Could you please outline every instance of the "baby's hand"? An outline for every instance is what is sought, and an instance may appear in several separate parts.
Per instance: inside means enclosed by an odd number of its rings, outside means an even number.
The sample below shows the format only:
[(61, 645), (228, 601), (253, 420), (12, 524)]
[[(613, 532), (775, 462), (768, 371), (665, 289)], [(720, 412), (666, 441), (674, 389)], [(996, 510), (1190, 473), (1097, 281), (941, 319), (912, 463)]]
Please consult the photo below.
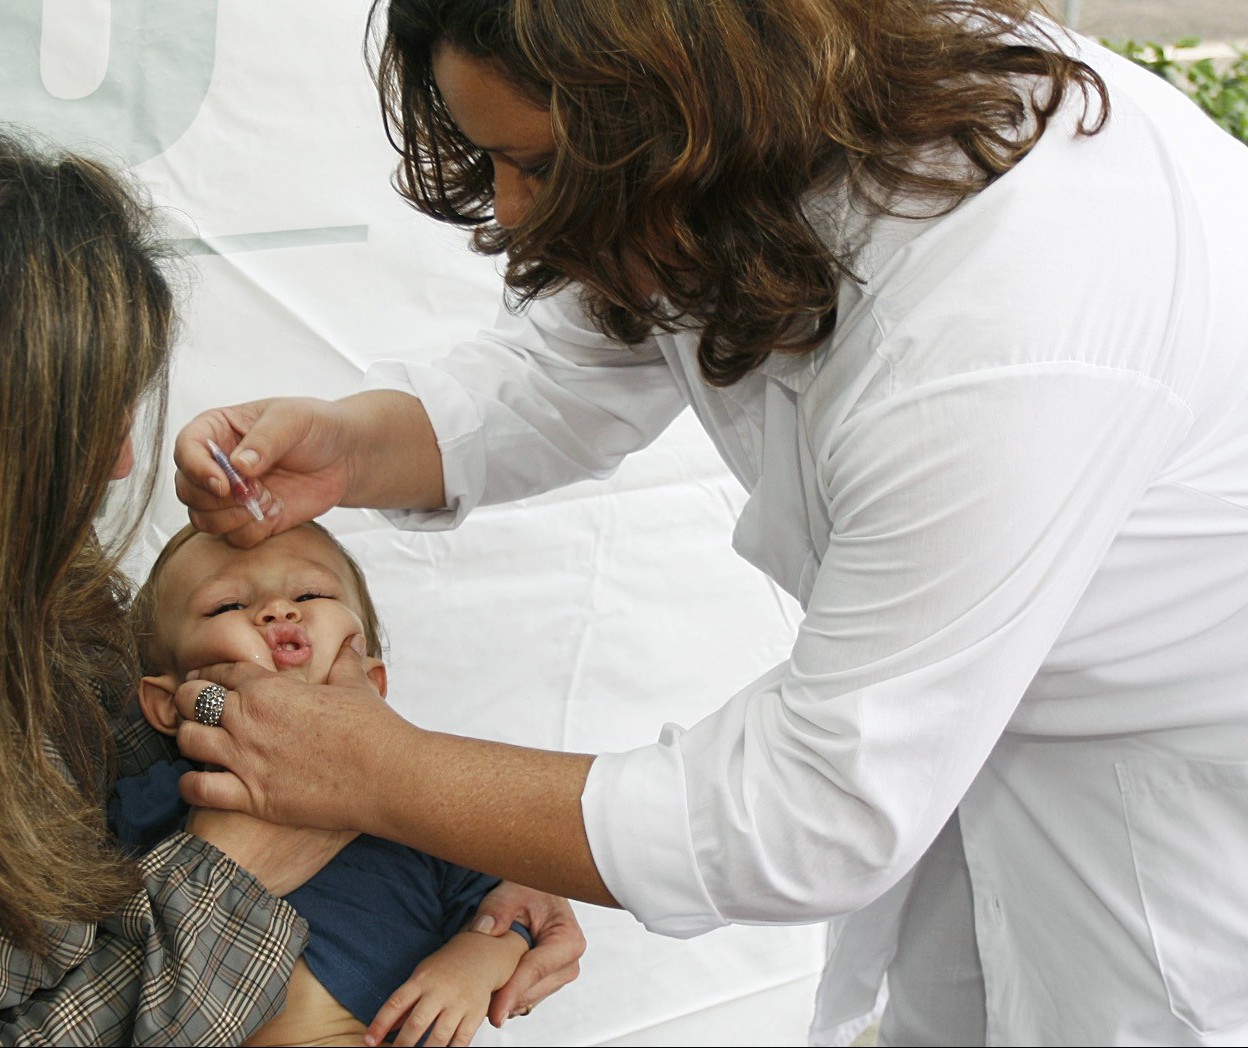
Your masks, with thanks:
[(402, 1026), (393, 1043), (399, 1046), (415, 1046), (427, 1030), (429, 1047), (468, 1046), (485, 1018), (493, 991), (510, 977), (520, 957), (527, 947), (519, 935), (512, 933), (499, 939), (473, 932), (462, 932), (416, 967), (411, 977), (394, 992), (378, 1012), (365, 1034), (365, 1044), (378, 1046), (401, 1021)]
[(468, 1046), (484, 1019), (490, 1002), (490, 992), (467, 984), (462, 980), (439, 971), (437, 965), (427, 969), (425, 961), (414, 972), (411, 978), (394, 991), (367, 1029), (366, 1044), (379, 1045), (401, 1021), (402, 1025), (393, 1043), (399, 1046), (415, 1046), (428, 1029), (427, 1046)]

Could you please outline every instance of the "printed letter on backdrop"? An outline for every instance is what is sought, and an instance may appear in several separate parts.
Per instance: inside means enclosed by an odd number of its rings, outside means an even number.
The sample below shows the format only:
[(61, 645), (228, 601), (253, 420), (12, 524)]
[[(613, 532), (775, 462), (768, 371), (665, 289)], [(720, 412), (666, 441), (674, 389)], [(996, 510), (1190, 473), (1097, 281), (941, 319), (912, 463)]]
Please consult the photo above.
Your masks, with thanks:
[[(133, 166), (164, 152), (190, 127), (207, 93), (214, 63), (218, 0), (5, 0), (0, 16), (0, 96), (5, 99), (5, 120), (27, 125), (73, 148), (103, 148)], [(79, 97), (57, 97), (58, 84), (98, 65), (103, 75)]]

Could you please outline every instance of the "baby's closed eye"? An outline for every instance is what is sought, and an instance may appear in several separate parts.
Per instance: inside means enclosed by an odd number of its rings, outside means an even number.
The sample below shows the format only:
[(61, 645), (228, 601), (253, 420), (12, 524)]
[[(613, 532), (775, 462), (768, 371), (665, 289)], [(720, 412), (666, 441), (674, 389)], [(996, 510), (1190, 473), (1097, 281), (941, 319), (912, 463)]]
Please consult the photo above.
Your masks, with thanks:
[(228, 601), (223, 602), (216, 606), (206, 614), (206, 617), (214, 617), (227, 612), (245, 609), (245, 604), (240, 601)]

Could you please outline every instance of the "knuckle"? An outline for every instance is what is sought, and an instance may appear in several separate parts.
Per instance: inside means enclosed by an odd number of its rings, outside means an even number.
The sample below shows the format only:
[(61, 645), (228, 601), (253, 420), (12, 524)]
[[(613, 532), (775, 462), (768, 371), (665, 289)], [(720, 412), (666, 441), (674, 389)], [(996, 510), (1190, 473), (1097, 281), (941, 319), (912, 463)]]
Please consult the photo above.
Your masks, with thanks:
[(418, 1010), (414, 1009), (404, 1026), (404, 1030), (413, 1036), (418, 1037), (426, 1031), (430, 1030), (436, 1015), (431, 1016), (420, 1013)]

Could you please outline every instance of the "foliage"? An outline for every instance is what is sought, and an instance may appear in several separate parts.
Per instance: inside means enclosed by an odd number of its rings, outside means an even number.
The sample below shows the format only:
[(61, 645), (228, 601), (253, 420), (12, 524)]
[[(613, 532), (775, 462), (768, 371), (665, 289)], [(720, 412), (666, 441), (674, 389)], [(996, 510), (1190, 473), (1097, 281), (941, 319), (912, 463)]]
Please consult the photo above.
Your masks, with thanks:
[(1147, 43), (1102, 41), (1105, 45), (1182, 89), (1216, 122), (1241, 141), (1248, 143), (1248, 49), (1233, 46), (1228, 57), (1185, 57), (1184, 52), (1190, 52), (1201, 44), (1196, 38), (1186, 38), (1168, 47), (1152, 42)]

